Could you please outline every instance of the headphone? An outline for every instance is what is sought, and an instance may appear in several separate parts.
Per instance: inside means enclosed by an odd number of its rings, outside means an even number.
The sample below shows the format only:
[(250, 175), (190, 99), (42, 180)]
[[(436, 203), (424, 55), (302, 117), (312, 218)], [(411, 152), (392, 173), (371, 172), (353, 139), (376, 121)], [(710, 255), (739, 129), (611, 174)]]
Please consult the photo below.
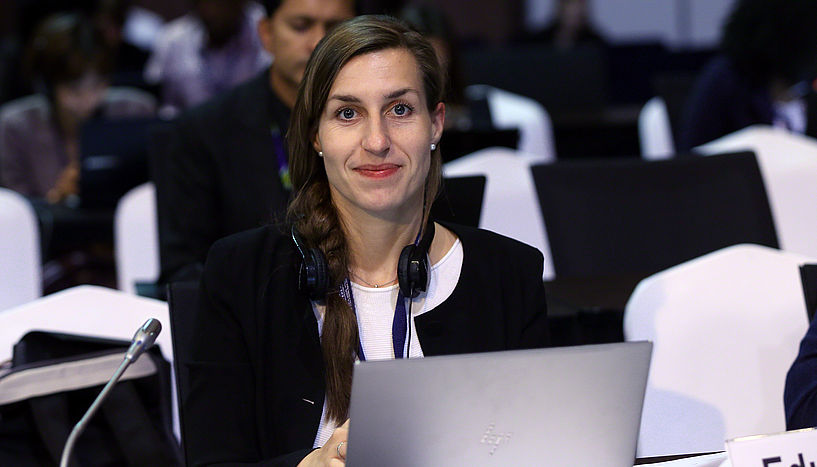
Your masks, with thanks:
[[(397, 272), (398, 282), (400, 290), (406, 298), (414, 298), (427, 289), (429, 277), (429, 271), (427, 254), (435, 233), (434, 222), (429, 219), (425, 233), (419, 243), (405, 246), (402, 250), (398, 261)], [(301, 263), (298, 269), (298, 288), (313, 300), (321, 300), (325, 298), (329, 285), (328, 265), (325, 256), (319, 248), (306, 248), (294, 225), (291, 229), (291, 238), (302, 259)]]
[(317, 248), (305, 248), (301, 239), (294, 225), (291, 227), (291, 236), (294, 244), (302, 259), (298, 269), (298, 289), (308, 295), (311, 300), (321, 300), (325, 298), (328, 288), (329, 279), (327, 262), (325, 256), (321, 250)]

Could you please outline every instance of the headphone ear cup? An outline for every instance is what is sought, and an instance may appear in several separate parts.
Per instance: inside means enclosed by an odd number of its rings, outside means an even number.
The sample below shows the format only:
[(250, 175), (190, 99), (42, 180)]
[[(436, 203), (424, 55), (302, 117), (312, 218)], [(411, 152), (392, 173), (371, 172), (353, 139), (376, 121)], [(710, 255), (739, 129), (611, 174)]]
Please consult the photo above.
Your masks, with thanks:
[(398, 264), (398, 270), (397, 272), (400, 289), (404, 296), (408, 298), (415, 298), (421, 292), (426, 290), (428, 279), (428, 267), (426, 253), (423, 248), (413, 245), (408, 245), (402, 249)]
[(328, 267), (327, 262), (323, 253), (320, 249), (310, 248), (307, 254), (312, 264), (312, 273), (307, 277), (308, 285), (308, 293), (313, 300), (320, 300), (325, 298), (328, 288)]
[(328, 266), (325, 256), (321, 250), (316, 248), (306, 248), (300, 238), (295, 227), (291, 226), (291, 237), (294, 244), (301, 257), (301, 262), (298, 272), (298, 289), (308, 295), (311, 300), (321, 300), (325, 298), (328, 288), (329, 281), (328, 272)]
[(428, 263), (427, 252), (422, 248), (417, 247), (413, 253), (412, 259), (409, 264), (410, 275), (411, 275), (415, 285), (411, 298), (416, 297), (421, 292), (426, 291), (429, 277), (428, 274)]
[(402, 250), (398, 262), (397, 273), (399, 288), (404, 296), (410, 298), (414, 298), (417, 294), (412, 295), (414, 287), (412, 285), (412, 280), (410, 276), (409, 264), (415, 245), (407, 245)]

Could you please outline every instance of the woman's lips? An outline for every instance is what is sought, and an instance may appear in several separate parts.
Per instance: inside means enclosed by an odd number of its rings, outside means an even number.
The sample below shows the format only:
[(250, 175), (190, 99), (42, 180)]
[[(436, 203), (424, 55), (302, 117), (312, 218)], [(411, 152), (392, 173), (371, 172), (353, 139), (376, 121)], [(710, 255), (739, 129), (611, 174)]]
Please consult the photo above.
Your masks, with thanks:
[(377, 165), (364, 165), (353, 169), (358, 173), (366, 177), (373, 178), (385, 178), (394, 174), (400, 167), (399, 165), (391, 164), (381, 164)]

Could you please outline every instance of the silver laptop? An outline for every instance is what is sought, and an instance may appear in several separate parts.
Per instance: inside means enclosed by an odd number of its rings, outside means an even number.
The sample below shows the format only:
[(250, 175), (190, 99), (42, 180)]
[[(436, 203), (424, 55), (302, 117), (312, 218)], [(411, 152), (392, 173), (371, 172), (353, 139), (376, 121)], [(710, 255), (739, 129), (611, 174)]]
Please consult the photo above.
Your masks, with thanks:
[(352, 467), (365, 466), (590, 466), (631, 467), (634, 460), (642, 406), (652, 348), (649, 342), (624, 343), (432, 357), (421, 359), (362, 362), (355, 366), (350, 409), (350, 424), (347, 465)]

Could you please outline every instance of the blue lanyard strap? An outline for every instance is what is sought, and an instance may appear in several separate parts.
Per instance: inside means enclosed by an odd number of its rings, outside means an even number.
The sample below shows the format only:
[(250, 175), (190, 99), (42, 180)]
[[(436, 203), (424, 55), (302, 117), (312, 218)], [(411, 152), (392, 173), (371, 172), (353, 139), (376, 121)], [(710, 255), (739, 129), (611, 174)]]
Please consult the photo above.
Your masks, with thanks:
[[(393, 320), (392, 331), (392, 339), (395, 358), (404, 358), (404, 351), (409, 317), (406, 310), (405, 299), (401, 291), (399, 291)], [(349, 304), (353, 311), (357, 320), (358, 328), (360, 331), (360, 322), (357, 314), (351, 287), (351, 281), (346, 277), (341, 286), (339, 292), (340, 296)], [(366, 361), (359, 330), (358, 332), (358, 345), (357, 352), (359, 360)]]
[(392, 336), (395, 358), (402, 358), (404, 357), (403, 353), (405, 346), (408, 322), (409, 318), (406, 311), (405, 300), (401, 290), (399, 291), (393, 320), (392, 331)]

